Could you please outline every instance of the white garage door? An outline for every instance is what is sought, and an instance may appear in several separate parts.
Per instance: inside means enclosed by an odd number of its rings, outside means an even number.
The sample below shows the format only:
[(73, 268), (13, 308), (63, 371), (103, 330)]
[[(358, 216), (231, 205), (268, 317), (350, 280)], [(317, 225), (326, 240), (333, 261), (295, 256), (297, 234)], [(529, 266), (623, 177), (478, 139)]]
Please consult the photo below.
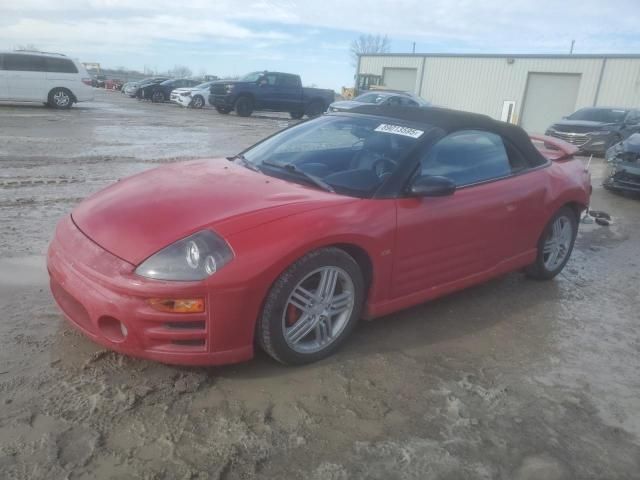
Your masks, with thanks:
[(575, 109), (577, 96), (581, 77), (580, 74), (529, 73), (522, 111), (520, 124), (528, 133), (544, 133), (552, 123), (559, 120), (564, 116), (571, 114)]
[(414, 93), (416, 82), (417, 69), (405, 68), (384, 68), (383, 75), (383, 84), (388, 88), (396, 90), (408, 91)]

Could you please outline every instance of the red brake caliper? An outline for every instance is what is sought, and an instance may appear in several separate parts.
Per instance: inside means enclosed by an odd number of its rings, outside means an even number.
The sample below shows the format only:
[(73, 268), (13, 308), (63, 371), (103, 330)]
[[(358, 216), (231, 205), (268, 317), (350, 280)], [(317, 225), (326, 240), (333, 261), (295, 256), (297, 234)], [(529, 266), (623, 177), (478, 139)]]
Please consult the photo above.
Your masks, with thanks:
[(299, 310), (292, 304), (288, 304), (286, 314), (286, 320), (287, 326), (291, 326), (295, 324), (300, 317), (301, 315)]

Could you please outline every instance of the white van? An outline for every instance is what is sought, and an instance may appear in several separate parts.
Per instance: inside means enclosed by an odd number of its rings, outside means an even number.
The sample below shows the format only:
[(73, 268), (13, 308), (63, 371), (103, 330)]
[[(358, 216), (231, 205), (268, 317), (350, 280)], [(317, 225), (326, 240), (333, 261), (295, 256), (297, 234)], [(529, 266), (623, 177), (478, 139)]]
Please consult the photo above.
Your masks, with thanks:
[(92, 100), (94, 96), (90, 76), (82, 64), (61, 54), (22, 51), (10, 52), (0, 52), (0, 101), (41, 102), (54, 108), (64, 109), (70, 108), (73, 103)]

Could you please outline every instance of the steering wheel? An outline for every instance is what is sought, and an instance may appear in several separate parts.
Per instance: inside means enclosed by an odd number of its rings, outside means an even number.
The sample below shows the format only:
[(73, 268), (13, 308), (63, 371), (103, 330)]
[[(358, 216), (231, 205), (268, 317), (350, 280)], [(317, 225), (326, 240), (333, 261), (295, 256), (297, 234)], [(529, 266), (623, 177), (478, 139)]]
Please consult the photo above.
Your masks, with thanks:
[(372, 169), (375, 174), (380, 178), (383, 178), (391, 174), (393, 170), (397, 167), (397, 161), (394, 160), (382, 155), (381, 158), (377, 159), (373, 162)]

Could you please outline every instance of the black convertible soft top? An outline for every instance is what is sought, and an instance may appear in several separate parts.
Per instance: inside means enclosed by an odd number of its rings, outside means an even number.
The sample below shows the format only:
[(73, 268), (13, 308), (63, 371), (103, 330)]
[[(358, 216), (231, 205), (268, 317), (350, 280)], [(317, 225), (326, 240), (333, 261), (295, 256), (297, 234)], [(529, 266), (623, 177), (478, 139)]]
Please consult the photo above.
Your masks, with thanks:
[(526, 156), (532, 166), (543, 165), (549, 161), (536, 149), (528, 135), (521, 127), (508, 123), (495, 120), (488, 116), (474, 113), (436, 107), (412, 107), (368, 105), (363, 105), (350, 110), (349, 113), (372, 115), (398, 119), (408, 122), (425, 124), (441, 128), (446, 134), (461, 130), (483, 130), (493, 132), (505, 138)]

